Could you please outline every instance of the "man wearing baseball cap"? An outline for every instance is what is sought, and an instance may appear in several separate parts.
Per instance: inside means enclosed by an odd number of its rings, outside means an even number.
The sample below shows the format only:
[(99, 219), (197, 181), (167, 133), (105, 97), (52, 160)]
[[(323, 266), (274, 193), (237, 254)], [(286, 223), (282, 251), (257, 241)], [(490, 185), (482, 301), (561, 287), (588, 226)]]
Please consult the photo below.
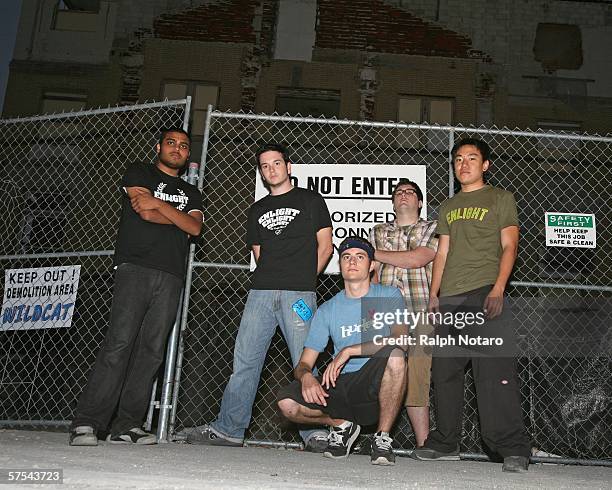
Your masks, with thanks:
[[(336, 459), (347, 458), (353, 444), (359, 435), (362, 425), (378, 425), (372, 448), (371, 463), (377, 465), (394, 465), (395, 459), (389, 433), (400, 409), (404, 396), (406, 372), (405, 352), (400, 340), (407, 337), (408, 329), (394, 321), (383, 321), (384, 314), (403, 311), (404, 305), (403, 297), (397, 288), (370, 283), (370, 278), (374, 265), (374, 249), (368, 241), (358, 237), (348, 237), (339, 246), (340, 268), (346, 288), (324, 304), (315, 313), (302, 355), (294, 371), (295, 381), (280, 390), (277, 400), (280, 411), (289, 420), (302, 425), (330, 425), (330, 433), (324, 457)], [(331, 337), (334, 348), (334, 357), (321, 377), (316, 377), (311, 373), (319, 354), (324, 351)]]

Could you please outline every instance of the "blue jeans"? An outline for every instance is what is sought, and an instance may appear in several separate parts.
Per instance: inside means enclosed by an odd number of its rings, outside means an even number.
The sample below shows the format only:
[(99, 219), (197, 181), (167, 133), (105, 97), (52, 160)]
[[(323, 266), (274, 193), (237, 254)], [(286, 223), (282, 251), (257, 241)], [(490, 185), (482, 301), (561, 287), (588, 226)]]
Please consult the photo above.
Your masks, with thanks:
[[(305, 321), (293, 310), (292, 305), (302, 298), (314, 314), (316, 307), (316, 294), (310, 291), (306, 292), (279, 290), (250, 290), (240, 324), (234, 349), (233, 372), (225, 389), (218, 418), (210, 424), (218, 431), (230, 437), (242, 439), (251, 419), (252, 409), (266, 355), (278, 324), (289, 349), (293, 367), (295, 367), (299, 361), (310, 326), (311, 319)], [(302, 437), (305, 441), (313, 431), (300, 431)]]
[(129, 263), (122, 263), (116, 268), (110, 324), (87, 385), (79, 400), (72, 426), (90, 425), (99, 430), (106, 430), (115, 411), (116, 416), (112, 423), (111, 432), (117, 434), (142, 425), (149, 405), (153, 383), (164, 357), (169, 332), (175, 320), (183, 282), (181, 278), (169, 273)]

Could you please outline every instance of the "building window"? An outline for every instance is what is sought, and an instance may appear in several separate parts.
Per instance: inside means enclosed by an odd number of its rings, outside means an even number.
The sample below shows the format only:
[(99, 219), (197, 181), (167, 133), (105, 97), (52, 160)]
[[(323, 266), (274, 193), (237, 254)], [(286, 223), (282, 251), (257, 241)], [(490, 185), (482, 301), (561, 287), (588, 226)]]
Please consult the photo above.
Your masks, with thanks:
[(162, 94), (163, 98), (170, 100), (184, 99), (188, 96), (192, 96), (191, 105), (191, 110), (189, 127), (191, 135), (197, 137), (201, 137), (204, 133), (204, 127), (207, 109), (208, 105), (216, 106), (218, 102), (219, 87), (213, 84), (194, 81), (174, 81), (164, 83)]
[(535, 60), (540, 62), (545, 71), (550, 73), (560, 69), (577, 70), (583, 65), (581, 32), (579, 26), (566, 24), (544, 23), (540, 23), (537, 27), (533, 50)]
[[(569, 162), (580, 157), (581, 145), (581, 140), (557, 138), (550, 136), (540, 136), (537, 143), (539, 155), (542, 160), (541, 166), (543, 170), (567, 172), (572, 170), (573, 166)], [(552, 131), (560, 135), (576, 135), (580, 133), (581, 125), (575, 122), (567, 122), (539, 121), (538, 128), (543, 131)]]
[(27, 195), (26, 200), (20, 238), (21, 253), (44, 253), (59, 252), (63, 250), (68, 222), (68, 211), (71, 199), (70, 192), (57, 190), (52, 192), (48, 191), (31, 192)]
[[(453, 121), (454, 99), (446, 98), (411, 96), (400, 96), (398, 104), (398, 120), (407, 123), (423, 123), (445, 125), (450, 125)], [(443, 151), (448, 149), (448, 139), (447, 132), (432, 130), (417, 130), (409, 129), (407, 130), (399, 130), (398, 135), (399, 146), (419, 149), (425, 146), (428, 150), (436, 150)]]
[(87, 101), (87, 95), (75, 93), (57, 92), (45, 92), (43, 95), (41, 112), (44, 114), (48, 114), (79, 111), (85, 108)]
[(100, 9), (100, 0), (58, 0), (57, 5), (57, 9), (62, 11), (66, 11), (89, 12), (98, 13)]
[(318, 117), (322, 116), (328, 118), (340, 116), (340, 106), (341, 98), (340, 91), (320, 89), (282, 88), (278, 88), (276, 95), (276, 113), (283, 114)]
[(58, 0), (55, 10), (53, 25), (53, 29), (58, 30), (88, 32), (94, 32), (98, 29), (99, 20), (98, 15), (100, 11), (100, 0)]

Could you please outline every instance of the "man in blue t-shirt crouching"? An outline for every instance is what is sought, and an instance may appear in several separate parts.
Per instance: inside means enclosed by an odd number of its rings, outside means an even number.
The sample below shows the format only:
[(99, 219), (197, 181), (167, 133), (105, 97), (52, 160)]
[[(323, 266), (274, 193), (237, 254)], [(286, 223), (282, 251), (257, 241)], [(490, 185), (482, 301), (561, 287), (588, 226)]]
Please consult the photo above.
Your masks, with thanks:
[[(346, 288), (321, 306), (316, 312), (298, 364), (294, 371), (295, 381), (280, 390), (278, 397), (278, 406), (283, 415), (289, 420), (302, 425), (330, 425), (330, 435), (324, 456), (336, 459), (346, 458), (363, 425), (378, 425), (372, 448), (371, 463), (379, 465), (393, 465), (395, 461), (389, 433), (402, 404), (405, 389), (406, 373), (405, 349), (398, 347), (407, 336), (407, 326), (381, 320), (391, 318), (384, 314), (402, 311), (405, 306), (399, 289), (370, 283), (370, 275), (373, 270), (374, 250), (369, 242), (357, 237), (348, 237), (339, 246), (341, 272)], [(324, 351), (331, 337), (334, 347), (334, 357), (321, 377), (316, 377), (311, 373), (319, 354)]]

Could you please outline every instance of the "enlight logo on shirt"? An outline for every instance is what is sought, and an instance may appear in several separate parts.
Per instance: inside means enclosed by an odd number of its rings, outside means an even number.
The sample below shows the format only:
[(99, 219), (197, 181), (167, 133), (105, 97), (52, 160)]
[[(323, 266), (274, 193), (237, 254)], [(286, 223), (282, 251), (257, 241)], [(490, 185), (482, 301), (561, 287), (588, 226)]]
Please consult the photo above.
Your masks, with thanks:
[(154, 197), (159, 199), (165, 202), (174, 203), (180, 203), (176, 208), (181, 211), (185, 208), (188, 203), (189, 199), (182, 189), (177, 189), (178, 195), (174, 194), (168, 194), (164, 192), (164, 188), (168, 185), (164, 183), (160, 183), (157, 187), (157, 189), (154, 193)]
[(289, 208), (278, 208), (280, 209), (271, 210), (259, 217), (258, 222), (260, 225), (271, 231), (274, 231), (277, 236), (294, 220), (296, 216), (300, 214), (300, 210)]
[(451, 210), (451, 211), (446, 214), (446, 219), (449, 226), (452, 223), (457, 220), (467, 220), (471, 219), (474, 220), (483, 221), (484, 217), (490, 211), (486, 208), (476, 207), (464, 207)]

